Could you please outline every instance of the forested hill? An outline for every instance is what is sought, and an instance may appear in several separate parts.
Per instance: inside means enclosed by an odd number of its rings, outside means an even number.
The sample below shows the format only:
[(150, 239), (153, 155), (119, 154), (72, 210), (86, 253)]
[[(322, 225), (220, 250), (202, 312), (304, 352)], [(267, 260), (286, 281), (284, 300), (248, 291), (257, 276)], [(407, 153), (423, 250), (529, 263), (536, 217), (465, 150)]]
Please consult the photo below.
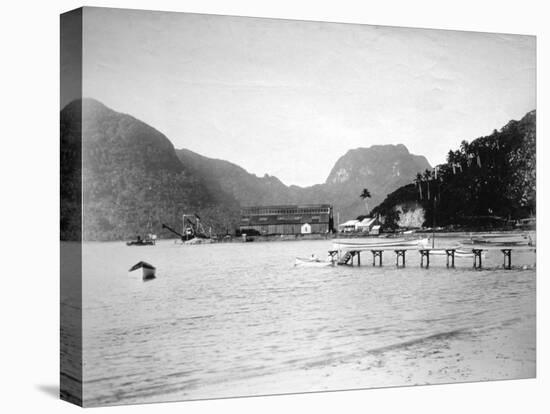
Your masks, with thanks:
[[(238, 207), (233, 199), (225, 199), (223, 194), (210, 192), (200, 177), (193, 174), (178, 158), (171, 142), (160, 132), (131, 116), (114, 111), (91, 98), (72, 102), (61, 111), (61, 133), (62, 151), (69, 152), (73, 146), (78, 150), (79, 132), (82, 127), (82, 156), (83, 236), (85, 240), (118, 240), (132, 238), (151, 231), (159, 233), (163, 222), (180, 228), (182, 213), (198, 213), (208, 222), (215, 226), (215, 232), (232, 225), (227, 221), (235, 218)], [(79, 201), (75, 198), (62, 208), (61, 240), (71, 240), (78, 234), (73, 227), (80, 223), (70, 219), (71, 212), (77, 211), (71, 204)], [(62, 170), (62, 197), (71, 187), (71, 176)], [(80, 110), (83, 114), (80, 123)]]
[(224, 193), (227, 197), (231, 197), (243, 206), (279, 204), (291, 204), (297, 202), (297, 193), (274, 176), (266, 175), (259, 177), (250, 173), (240, 166), (225, 160), (210, 158), (186, 149), (177, 149), (176, 153), (182, 163), (188, 167), (192, 172), (203, 179), (209, 190), (213, 193)]
[[(333, 205), (336, 213), (344, 220), (366, 213), (365, 200), (372, 206), (384, 199), (387, 194), (412, 180), (417, 172), (430, 167), (425, 157), (411, 154), (404, 145), (378, 145), (350, 150), (340, 157), (331, 170), (326, 182), (308, 187), (287, 186), (276, 177), (268, 175), (259, 177), (228, 161), (212, 159), (185, 149), (176, 151), (169, 139), (156, 129), (133, 117), (113, 110), (92, 98), (72, 102), (61, 111), (62, 200), (61, 213), (61, 240), (75, 240), (79, 238), (81, 205), (83, 236), (85, 240), (124, 240), (151, 232), (166, 236), (171, 234), (162, 231), (163, 222), (175, 228), (181, 228), (182, 214), (198, 214), (214, 234), (232, 233), (239, 224), (239, 207), (249, 205), (326, 203)], [(360, 195), (364, 187), (371, 191), (372, 199), (362, 200)], [(83, 201), (79, 196), (81, 186)]]
[(424, 210), (425, 226), (430, 226), (435, 222), (437, 226), (497, 226), (509, 220), (525, 218), (536, 214), (536, 111), (531, 111), (518, 121), (511, 121), (499, 130), (494, 130), (492, 134), (475, 139), (471, 142), (463, 141), (458, 149), (449, 151), (446, 163), (418, 175), (414, 181), (390, 194), (373, 211), (385, 217), (388, 227), (395, 227), (402, 213), (415, 209)]

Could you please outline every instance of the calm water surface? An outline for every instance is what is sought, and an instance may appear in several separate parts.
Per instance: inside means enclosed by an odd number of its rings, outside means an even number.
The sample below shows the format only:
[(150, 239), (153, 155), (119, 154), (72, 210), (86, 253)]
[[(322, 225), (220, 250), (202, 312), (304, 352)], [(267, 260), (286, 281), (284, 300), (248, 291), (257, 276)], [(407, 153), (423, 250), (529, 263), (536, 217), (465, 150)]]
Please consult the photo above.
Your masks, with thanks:
[[(121, 243), (88, 243), (84, 248), (83, 312), (84, 326), (84, 394), (87, 405), (137, 402), (142, 399), (169, 395), (191, 400), (201, 388), (225, 381), (250, 380), (273, 374), (285, 374), (333, 362), (351, 355), (356, 357), (389, 347), (396, 349), (409, 341), (462, 330), (504, 326), (519, 316), (534, 316), (535, 270), (505, 270), (496, 268), (503, 263), (501, 252), (490, 252), (485, 261), (486, 271), (473, 271), (471, 259), (456, 259), (457, 269), (445, 269), (445, 257), (432, 257), (430, 270), (419, 268), (418, 252), (408, 252), (406, 269), (396, 269), (393, 251), (386, 253), (383, 268), (372, 268), (370, 254), (362, 256), (363, 267), (294, 268), (294, 257), (315, 254), (323, 258), (331, 245), (331, 241), (315, 241), (217, 244), (193, 246), (176, 245), (171, 241), (163, 241), (152, 247), (128, 247)], [(141, 281), (141, 271), (128, 273), (128, 269), (141, 259), (157, 266), (157, 280), (146, 282)], [(513, 265), (534, 264), (534, 252), (524, 252), (513, 255)]]

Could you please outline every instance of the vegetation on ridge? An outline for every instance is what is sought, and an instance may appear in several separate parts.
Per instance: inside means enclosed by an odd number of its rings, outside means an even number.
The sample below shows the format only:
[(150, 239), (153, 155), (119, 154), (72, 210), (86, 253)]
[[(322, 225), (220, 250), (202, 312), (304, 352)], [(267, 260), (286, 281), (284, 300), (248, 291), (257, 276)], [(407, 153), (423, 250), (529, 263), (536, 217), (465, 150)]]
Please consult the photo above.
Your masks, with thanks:
[(361, 215), (372, 192), (371, 203), (387, 198), (370, 213), (383, 215), (388, 227), (395, 227), (402, 209), (422, 207), (425, 212), (425, 225), (430, 226), (435, 216), (437, 226), (472, 225), (489, 220), (523, 218), (535, 214), (535, 111), (529, 113), (520, 121), (511, 121), (503, 129), (469, 143), (464, 140), (458, 150), (449, 152), (447, 162), (432, 171), (425, 157), (410, 154), (404, 145), (378, 145), (350, 150), (336, 162), (325, 183), (307, 187), (287, 186), (274, 176), (259, 177), (230, 162), (208, 158), (187, 150), (175, 150), (171, 142), (159, 131), (131, 116), (114, 111), (93, 99), (71, 102), (61, 112), (61, 240), (124, 240), (152, 231), (163, 236), (162, 223), (181, 229), (182, 213), (197, 213), (215, 234), (233, 233), (239, 222), (240, 205), (330, 203), (343, 218)]
[(535, 216), (536, 209), (536, 111), (530, 111), (519, 121), (511, 121), (499, 131), (495, 130), (491, 135), (476, 139), (471, 142), (463, 141), (458, 149), (449, 151), (446, 163), (418, 175), (413, 183), (404, 186), (388, 195), (384, 201), (373, 210), (374, 214), (379, 214), (384, 217), (387, 228), (395, 228), (399, 219), (397, 208), (411, 209), (421, 207), (425, 212), (425, 221), (424, 226), (429, 227), (434, 223), (438, 226), (498, 226), (510, 221)]
[[(76, 240), (80, 238), (79, 221), (74, 219), (82, 208), (82, 236), (84, 240), (125, 240), (150, 232), (160, 233), (163, 222), (180, 228), (183, 213), (197, 213), (213, 226), (215, 232), (222, 232), (227, 225), (223, 220), (232, 217), (231, 202), (219, 199), (220, 195), (208, 192), (203, 182), (180, 162), (170, 141), (160, 132), (131, 116), (113, 111), (95, 100), (86, 99), (70, 103), (61, 111), (61, 131), (62, 153), (68, 158), (82, 150), (82, 170), (73, 171), (62, 168), (61, 175), (62, 214), (61, 215), (61, 240)], [(78, 192), (82, 189), (82, 203), (73, 193)]]

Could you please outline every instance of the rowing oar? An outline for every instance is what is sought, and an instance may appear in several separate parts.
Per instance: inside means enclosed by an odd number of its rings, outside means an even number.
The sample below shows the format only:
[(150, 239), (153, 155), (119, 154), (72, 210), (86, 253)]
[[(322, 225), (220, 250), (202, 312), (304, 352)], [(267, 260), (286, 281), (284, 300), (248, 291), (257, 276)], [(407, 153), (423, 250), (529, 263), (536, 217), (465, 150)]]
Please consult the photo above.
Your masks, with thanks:
[(141, 268), (142, 270), (142, 276), (143, 280), (150, 280), (155, 278), (156, 276), (155, 277), (156, 268), (152, 265), (146, 262), (142, 261), (140, 261), (129, 269), (129, 272), (134, 271)]

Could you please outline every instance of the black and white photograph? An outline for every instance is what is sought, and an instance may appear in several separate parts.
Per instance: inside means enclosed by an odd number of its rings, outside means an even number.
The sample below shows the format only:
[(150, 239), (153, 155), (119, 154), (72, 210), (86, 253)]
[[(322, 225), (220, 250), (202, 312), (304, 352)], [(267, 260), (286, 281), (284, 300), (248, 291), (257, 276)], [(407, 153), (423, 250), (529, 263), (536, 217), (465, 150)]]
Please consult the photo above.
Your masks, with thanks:
[(84, 7), (61, 14), (60, 187), (61, 289), (60, 372), (61, 399), (87, 407), (534, 378), (536, 374), (537, 208), (537, 83), (536, 36), (528, 35), (95, 7)]

